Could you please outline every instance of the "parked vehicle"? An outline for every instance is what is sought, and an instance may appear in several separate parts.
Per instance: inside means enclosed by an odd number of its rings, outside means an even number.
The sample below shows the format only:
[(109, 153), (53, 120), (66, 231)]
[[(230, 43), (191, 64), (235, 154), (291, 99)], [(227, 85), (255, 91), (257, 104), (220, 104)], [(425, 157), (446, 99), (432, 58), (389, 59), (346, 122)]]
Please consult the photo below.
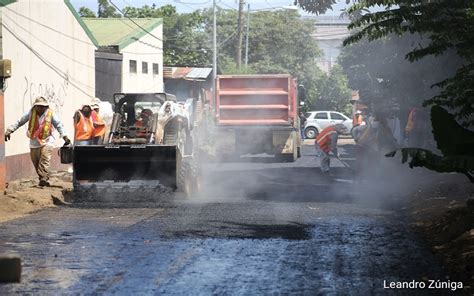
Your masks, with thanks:
[(340, 112), (332, 111), (311, 111), (304, 114), (307, 119), (304, 129), (304, 134), (306, 138), (310, 139), (314, 139), (318, 135), (320, 131), (329, 126), (334, 124), (341, 123), (345, 125), (349, 135), (349, 132), (352, 128), (352, 120), (348, 117)]

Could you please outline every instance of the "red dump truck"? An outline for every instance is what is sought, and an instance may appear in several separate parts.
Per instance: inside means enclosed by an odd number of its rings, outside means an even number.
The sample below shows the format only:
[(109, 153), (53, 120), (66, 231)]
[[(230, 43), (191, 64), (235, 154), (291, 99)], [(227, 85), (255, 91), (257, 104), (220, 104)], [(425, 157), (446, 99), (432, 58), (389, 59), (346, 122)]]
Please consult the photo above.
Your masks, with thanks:
[(260, 155), (269, 157), (273, 156), (274, 161), (294, 161), (299, 157), (301, 145), (300, 126), (298, 112), (299, 101), (296, 80), (289, 75), (222, 75), (217, 77), (216, 84), (216, 96), (213, 108), (215, 113), (216, 137), (215, 136), (216, 153), (224, 158)]

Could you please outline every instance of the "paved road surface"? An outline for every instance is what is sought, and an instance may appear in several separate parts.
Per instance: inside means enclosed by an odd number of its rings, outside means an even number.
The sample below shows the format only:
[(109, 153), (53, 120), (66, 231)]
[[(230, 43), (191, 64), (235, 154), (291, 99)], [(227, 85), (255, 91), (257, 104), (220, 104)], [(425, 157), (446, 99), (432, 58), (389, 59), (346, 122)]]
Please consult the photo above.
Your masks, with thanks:
[[(29, 217), (0, 225), (0, 252), (18, 252), (23, 260), (23, 276), (21, 284), (0, 284), (0, 294), (155, 294), (159, 295), (230, 294), (255, 295), (260, 294), (355, 295), (386, 294), (393, 295), (447, 294), (450, 290), (383, 290), (383, 282), (435, 279), (444, 279), (444, 274), (429, 251), (411, 230), (405, 216), (396, 210), (397, 203), (384, 203), (374, 199), (366, 201), (355, 193), (350, 182), (351, 171), (336, 162), (332, 176), (321, 176), (312, 146), (304, 146), (304, 156), (295, 163), (280, 164), (258, 163), (215, 165), (209, 167), (206, 176), (205, 192), (200, 196), (185, 201), (162, 196), (157, 203), (136, 204), (131, 207), (65, 207), (40, 212)], [(350, 160), (350, 145), (342, 148), (343, 156)]]

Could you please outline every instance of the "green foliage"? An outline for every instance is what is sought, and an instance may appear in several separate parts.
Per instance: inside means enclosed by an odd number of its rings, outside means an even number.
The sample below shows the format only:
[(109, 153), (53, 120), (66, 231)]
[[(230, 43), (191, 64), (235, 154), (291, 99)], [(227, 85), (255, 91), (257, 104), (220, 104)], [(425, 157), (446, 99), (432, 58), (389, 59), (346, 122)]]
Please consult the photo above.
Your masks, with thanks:
[(199, 12), (178, 14), (175, 7), (171, 5), (165, 5), (161, 7), (151, 6), (146, 5), (140, 8), (134, 7), (125, 7), (123, 10), (125, 17), (136, 18), (162, 18), (164, 23), (163, 30), (164, 64), (169, 65), (202, 66), (209, 65), (211, 54), (207, 35), (201, 29), (203, 22), (203, 18)]
[(474, 183), (474, 132), (464, 128), (457, 123), (453, 115), (449, 114), (446, 110), (438, 106), (431, 107), (431, 121), (433, 128), (433, 132), (438, 148), (444, 156), (440, 156), (428, 150), (417, 148), (405, 148), (394, 151), (385, 156), (392, 157), (400, 150), (402, 154), (402, 163), (407, 162), (408, 158), (411, 158), (409, 165), (411, 168), (416, 167), (424, 167), (439, 172), (456, 172), (464, 174), (468, 177), (470, 181)]
[(359, 90), (361, 99), (378, 110), (393, 111), (401, 110), (401, 117), (408, 113), (409, 108), (413, 106), (420, 106), (423, 101), (439, 94), (440, 89), (431, 85), (454, 74), (456, 69), (460, 64), (460, 59), (450, 52), (438, 57), (427, 57), (421, 60), (411, 62), (404, 58), (406, 54), (425, 41), (417, 35), (406, 34), (402, 36), (392, 35), (370, 42), (365, 38), (356, 43), (344, 47), (339, 58), (339, 62), (342, 66), (349, 79), (350, 88)]
[(455, 172), (464, 174), (470, 181), (474, 183), (474, 179), (473, 175), (474, 171), (474, 156), (445, 156), (447, 157), (440, 156), (428, 150), (419, 148), (403, 148), (386, 154), (387, 157), (394, 157), (398, 151), (402, 153), (402, 163), (406, 163), (410, 159), (409, 163), (410, 168), (419, 167), (425, 167), (430, 170), (443, 173), (450, 172)]
[(325, 96), (320, 98), (320, 101), (327, 104), (326, 110), (336, 110), (347, 113), (351, 113), (351, 106), (350, 102), (351, 96), (351, 91), (348, 85), (348, 80), (344, 73), (342, 69), (339, 65), (335, 65), (331, 70), (328, 77), (326, 84), (326, 91), (321, 93), (321, 94)]
[[(303, 84), (306, 88), (308, 96), (307, 106), (313, 109), (327, 109), (347, 112), (351, 93), (345, 76), (340, 67), (335, 67), (328, 76), (319, 69), (316, 63), (316, 58), (322, 54), (316, 42), (312, 36), (314, 25), (312, 21), (302, 20), (296, 11), (264, 11), (252, 13), (250, 18), (248, 56), (248, 66), (238, 69), (234, 59), (237, 42), (237, 12), (233, 10), (225, 10), (219, 9), (217, 14), (218, 58), (219, 67), (224, 74), (277, 74), (288, 73), (297, 78), (299, 83)], [(203, 14), (205, 18), (205, 29), (211, 37), (212, 31), (212, 16), (211, 11), (207, 10)]]
[(98, 0), (98, 11), (97, 16), (100, 18), (117, 18), (121, 17), (121, 14), (116, 11), (115, 7), (114, 7), (110, 4), (108, 0)]
[(81, 17), (90, 18), (96, 18), (96, 14), (93, 11), (86, 7), (81, 7), (78, 12)]
[(474, 90), (471, 86), (474, 82), (474, 37), (472, 33), (474, 29), (474, 2), (466, 0), (442, 0), (434, 1), (418, 0), (414, 1), (402, 0), (393, 0), (377, 1), (362, 1), (352, 7), (351, 11), (363, 8), (369, 8), (379, 4), (388, 6), (385, 11), (365, 14), (351, 24), (349, 28), (360, 30), (344, 42), (348, 45), (363, 39), (374, 40), (384, 38), (393, 34), (404, 35), (411, 33), (421, 34), (428, 41), (418, 45), (406, 54), (406, 58), (413, 62), (429, 56), (439, 57), (449, 50), (454, 51), (464, 61), (463, 65), (458, 67), (454, 77), (443, 80), (435, 85), (441, 88), (441, 92), (425, 102), (425, 105), (436, 105), (445, 106), (455, 111), (457, 119), (465, 120), (465, 125), (474, 125)]

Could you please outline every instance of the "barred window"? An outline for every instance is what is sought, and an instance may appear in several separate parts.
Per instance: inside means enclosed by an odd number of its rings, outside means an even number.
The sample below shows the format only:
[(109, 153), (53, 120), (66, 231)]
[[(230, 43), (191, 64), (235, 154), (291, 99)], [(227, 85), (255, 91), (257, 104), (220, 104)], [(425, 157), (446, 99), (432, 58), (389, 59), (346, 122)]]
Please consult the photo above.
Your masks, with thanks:
[(130, 60), (129, 63), (129, 69), (130, 73), (137, 73), (137, 61), (135, 60)]

